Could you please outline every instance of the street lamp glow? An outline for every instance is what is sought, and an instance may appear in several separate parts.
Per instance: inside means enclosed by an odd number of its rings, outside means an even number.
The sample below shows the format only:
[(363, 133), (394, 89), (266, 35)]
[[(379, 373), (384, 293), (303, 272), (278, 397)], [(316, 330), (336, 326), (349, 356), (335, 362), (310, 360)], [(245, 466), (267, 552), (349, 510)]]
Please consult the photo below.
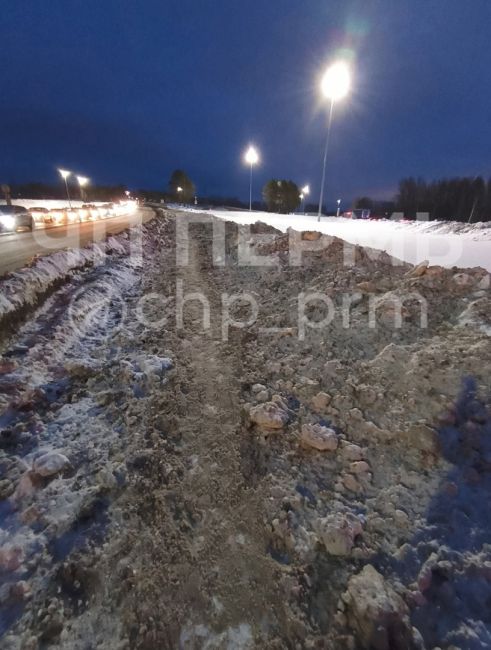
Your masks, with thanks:
[(246, 152), (245, 157), (245, 161), (246, 163), (252, 165), (250, 166), (257, 164), (259, 161), (259, 155), (256, 149), (252, 146), (250, 146)]
[(252, 172), (253, 166), (259, 162), (259, 155), (257, 150), (251, 144), (245, 154), (244, 159), (247, 164), (250, 165), (250, 192), (249, 211), (253, 210), (252, 209)]
[(351, 77), (349, 68), (347, 64), (343, 62), (336, 62), (327, 69), (321, 81), (321, 90), (323, 95), (329, 100), (336, 101), (346, 96), (349, 91), (351, 84)]
[(70, 210), (72, 209), (71, 199), (70, 196), (67, 179), (71, 174), (71, 172), (67, 170), (59, 168), (58, 171), (63, 179), (64, 180), (67, 197)]
[(351, 77), (350, 70), (347, 64), (341, 60), (332, 64), (326, 71), (321, 81), (321, 92), (330, 102), (326, 141), (324, 152), (322, 177), (318, 210), (318, 221), (320, 221), (322, 212), (327, 159), (332, 119), (335, 102), (346, 96), (350, 89), (351, 83)]
[(301, 190), (304, 195), (309, 195), (310, 193), (310, 187), (307, 183)]
[(182, 192), (183, 190), (183, 188), (179, 186), (177, 188), (177, 192)]
[(80, 187), (84, 187), (89, 181), (90, 180), (86, 177), (77, 175), (76, 177)]

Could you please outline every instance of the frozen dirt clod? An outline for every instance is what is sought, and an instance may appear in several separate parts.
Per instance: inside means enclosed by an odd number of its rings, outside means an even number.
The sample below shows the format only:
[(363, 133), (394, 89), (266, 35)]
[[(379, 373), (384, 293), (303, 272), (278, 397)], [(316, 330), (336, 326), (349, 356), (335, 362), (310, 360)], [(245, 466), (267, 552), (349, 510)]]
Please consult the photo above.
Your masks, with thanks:
[(332, 396), (327, 393), (321, 391), (312, 398), (311, 403), (313, 409), (317, 411), (322, 413), (327, 407), (332, 400)]
[(33, 466), (32, 468), (34, 473), (42, 477), (50, 477), (59, 474), (71, 466), (68, 458), (60, 452), (52, 451), (50, 452), (44, 453), (33, 461)]
[(377, 650), (409, 650), (417, 647), (409, 620), (409, 611), (407, 606), (400, 596), (386, 582), (381, 574), (371, 565), (366, 565), (361, 572), (351, 577), (348, 583), (347, 591), (343, 596), (346, 606), (348, 620), (356, 631), (362, 647)]
[(351, 513), (336, 513), (319, 520), (317, 527), (319, 538), (328, 553), (335, 556), (348, 556), (353, 548), (356, 537), (362, 534), (363, 530), (362, 524), (359, 518)]
[(288, 414), (277, 402), (268, 402), (267, 403), (253, 407), (250, 411), (250, 417), (251, 421), (264, 431), (270, 431), (283, 429), (288, 422)]
[(302, 425), (299, 437), (299, 442), (302, 447), (314, 449), (318, 451), (336, 451), (339, 443), (337, 435), (334, 430), (319, 424), (305, 424)]

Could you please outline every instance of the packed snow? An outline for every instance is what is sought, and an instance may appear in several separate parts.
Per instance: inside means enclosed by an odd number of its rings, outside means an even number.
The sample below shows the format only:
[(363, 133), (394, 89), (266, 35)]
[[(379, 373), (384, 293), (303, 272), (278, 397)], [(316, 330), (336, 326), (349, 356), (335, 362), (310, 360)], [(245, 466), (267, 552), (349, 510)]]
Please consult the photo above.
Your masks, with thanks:
[(35, 305), (40, 297), (49, 290), (52, 286), (66, 278), (71, 272), (91, 265), (96, 266), (103, 265), (109, 254), (123, 255), (128, 253), (130, 244), (129, 234), (125, 232), (117, 236), (110, 237), (105, 241), (92, 243), (83, 248), (70, 249), (64, 250), (36, 259), (32, 265), (15, 272), (0, 282), (0, 323), (26, 307)]

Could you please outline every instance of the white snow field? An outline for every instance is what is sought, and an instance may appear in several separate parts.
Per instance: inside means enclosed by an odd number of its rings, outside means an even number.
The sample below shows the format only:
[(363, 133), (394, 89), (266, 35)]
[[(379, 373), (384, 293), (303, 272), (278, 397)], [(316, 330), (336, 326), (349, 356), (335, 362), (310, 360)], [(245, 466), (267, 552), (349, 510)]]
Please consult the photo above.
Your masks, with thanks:
[(282, 215), (267, 212), (231, 211), (213, 209), (208, 212), (220, 218), (243, 224), (251, 224), (257, 221), (262, 221), (284, 232), (290, 227), (296, 230), (314, 230), (343, 239), (351, 243), (384, 251), (394, 257), (416, 265), (426, 260), (432, 265), (439, 265), (447, 268), (456, 267), (465, 268), (482, 267), (491, 272), (491, 225), (479, 223), (470, 225), (453, 222), (418, 222), (354, 220), (341, 217), (322, 217), (319, 223), (316, 216), (292, 214)]

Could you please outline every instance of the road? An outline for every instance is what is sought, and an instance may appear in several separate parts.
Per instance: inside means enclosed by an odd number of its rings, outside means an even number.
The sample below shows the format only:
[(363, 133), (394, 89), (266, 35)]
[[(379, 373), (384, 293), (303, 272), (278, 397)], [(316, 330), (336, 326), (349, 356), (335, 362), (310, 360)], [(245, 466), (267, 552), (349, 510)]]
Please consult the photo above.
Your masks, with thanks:
[(84, 246), (93, 241), (99, 241), (112, 234), (116, 234), (128, 227), (144, 223), (152, 219), (155, 213), (151, 208), (139, 208), (136, 212), (100, 220), (46, 228), (37, 229), (32, 232), (4, 234), (0, 236), (0, 276), (26, 266), (35, 255), (45, 255), (61, 249)]

